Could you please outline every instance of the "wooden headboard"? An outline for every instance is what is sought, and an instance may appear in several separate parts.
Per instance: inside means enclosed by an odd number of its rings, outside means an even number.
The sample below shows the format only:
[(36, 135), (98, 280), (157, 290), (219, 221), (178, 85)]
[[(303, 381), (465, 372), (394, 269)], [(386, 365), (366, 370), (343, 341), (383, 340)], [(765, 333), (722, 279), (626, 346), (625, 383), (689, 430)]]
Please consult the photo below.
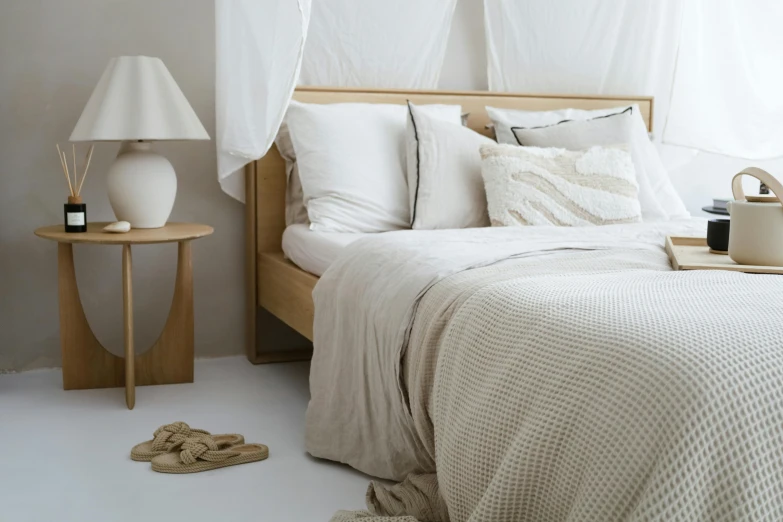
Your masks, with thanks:
[[(306, 103), (342, 103), (351, 102), (405, 104), (408, 100), (418, 104), (436, 103), (461, 105), (463, 112), (469, 112), (468, 127), (487, 136), (491, 134), (485, 127), (490, 121), (483, 107), (488, 106), (504, 108), (541, 111), (567, 108), (596, 109), (638, 104), (642, 115), (650, 131), (652, 131), (653, 97), (617, 96), (543, 95), (472, 91), (440, 91), (386, 90), (320, 87), (299, 87), (294, 94), (294, 99)], [(274, 145), (264, 157), (248, 165), (246, 169), (246, 195), (248, 236), (252, 233), (255, 238), (255, 253), (281, 251), (282, 235), (285, 228), (285, 197), (286, 183), (285, 164)]]

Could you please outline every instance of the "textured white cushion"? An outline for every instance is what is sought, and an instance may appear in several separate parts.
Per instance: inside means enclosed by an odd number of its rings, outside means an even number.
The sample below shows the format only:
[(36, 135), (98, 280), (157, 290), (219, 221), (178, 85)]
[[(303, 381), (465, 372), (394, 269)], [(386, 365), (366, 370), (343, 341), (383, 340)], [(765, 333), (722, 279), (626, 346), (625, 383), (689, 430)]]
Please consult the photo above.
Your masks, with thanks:
[(566, 226), (603, 225), (641, 221), (641, 210), (637, 196), (638, 190), (632, 158), (624, 148), (606, 147), (592, 147), (586, 150), (574, 151), (558, 148), (518, 147), (498, 144), (481, 147), (483, 177), (485, 182), (489, 213), (493, 226), (551, 225)]
[[(405, 130), (408, 108), (403, 105), (371, 104), (307, 104), (291, 101), (286, 118), (301, 183), (304, 202), (312, 230), (343, 232), (380, 232), (410, 227), (405, 152)], [(460, 122), (461, 106), (453, 105), (430, 109), (435, 113), (448, 116), (456, 122)]]
[(483, 182), (481, 175), (481, 160), (479, 149), (481, 145), (494, 143), (492, 140), (458, 123), (436, 118), (427, 113), (423, 107), (409, 103), (409, 117), (407, 127), (408, 186), (411, 212), (411, 225), (413, 229), (444, 229), (489, 226)]

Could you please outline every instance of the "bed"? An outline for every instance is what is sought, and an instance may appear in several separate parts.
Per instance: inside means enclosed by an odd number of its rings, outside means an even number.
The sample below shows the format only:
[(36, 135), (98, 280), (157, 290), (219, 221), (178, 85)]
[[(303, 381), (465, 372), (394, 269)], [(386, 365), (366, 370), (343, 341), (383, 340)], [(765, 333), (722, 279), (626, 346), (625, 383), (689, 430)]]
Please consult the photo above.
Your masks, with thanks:
[[(313, 338), (313, 310), (312, 291), (319, 278), (287, 259), (282, 248), (285, 225), (285, 197), (286, 183), (285, 164), (276, 148), (272, 147), (265, 157), (248, 165), (245, 172), (246, 188), (245, 238), (246, 248), (246, 356), (253, 364), (305, 360), (312, 357), (312, 348), (280, 350), (269, 346), (268, 337), (274, 337), (277, 332), (259, 331), (258, 309), (262, 308), (310, 342)], [(564, 108), (597, 109), (638, 104), (649, 130), (652, 131), (654, 103), (652, 97), (616, 96), (544, 95), (484, 92), (386, 90), (312, 87), (299, 87), (294, 94), (294, 99), (308, 103), (332, 103), (355, 102), (404, 104), (409, 100), (415, 103), (436, 103), (459, 104), (470, 114), (467, 124), (471, 129), (489, 136), (490, 132), (486, 127), (489, 122), (484, 106), (529, 110), (550, 110)], [(277, 330), (278, 325), (265, 322), (264, 327)], [(263, 349), (259, 350), (259, 340), (264, 340)]]
[[(518, 226), (433, 230), (401, 230), (322, 244), (302, 229), (284, 231), (284, 164), (273, 150), (248, 171), (249, 274), (254, 286), (247, 302), (250, 316), (261, 306), (317, 345), (311, 366), (305, 445), (311, 455), (348, 464), (373, 476), (400, 482), (395, 486), (373, 481), (367, 493), (369, 515), (409, 515), (419, 520), (456, 521), (489, 520), (613, 521), (672, 520), (782, 520), (783, 511), (783, 277), (713, 271), (674, 272), (662, 247), (665, 235), (704, 235), (705, 220), (688, 219), (576, 228)], [(318, 103), (349, 101), (404, 103), (405, 99), (458, 103), (471, 113), (470, 127), (485, 133), (484, 105), (534, 109), (573, 106), (591, 108), (637, 103), (650, 129), (652, 99), (526, 96), (509, 94), (364, 91), (309, 89), (296, 92), (297, 99)], [(248, 355), (255, 363), (309, 357), (309, 351), (256, 353), (255, 343), (248, 345)], [(368, 513), (339, 513), (334, 521), (362, 518)], [(284, 258), (283, 240), (290, 255), (320, 278)]]

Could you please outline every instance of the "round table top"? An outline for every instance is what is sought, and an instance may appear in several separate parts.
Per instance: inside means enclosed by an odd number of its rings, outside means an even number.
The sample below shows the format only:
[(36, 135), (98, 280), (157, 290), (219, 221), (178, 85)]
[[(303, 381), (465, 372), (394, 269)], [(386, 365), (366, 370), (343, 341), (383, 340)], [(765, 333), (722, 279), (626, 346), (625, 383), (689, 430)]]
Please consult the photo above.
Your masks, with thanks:
[(126, 233), (110, 233), (102, 230), (109, 222), (96, 222), (87, 224), (87, 231), (79, 233), (66, 233), (64, 225), (58, 225), (42, 227), (35, 230), (36, 235), (43, 238), (65, 243), (114, 244), (146, 244), (176, 242), (200, 238), (212, 234), (214, 229), (210, 226), (192, 223), (183, 223), (169, 222), (163, 227), (155, 229), (132, 229)]

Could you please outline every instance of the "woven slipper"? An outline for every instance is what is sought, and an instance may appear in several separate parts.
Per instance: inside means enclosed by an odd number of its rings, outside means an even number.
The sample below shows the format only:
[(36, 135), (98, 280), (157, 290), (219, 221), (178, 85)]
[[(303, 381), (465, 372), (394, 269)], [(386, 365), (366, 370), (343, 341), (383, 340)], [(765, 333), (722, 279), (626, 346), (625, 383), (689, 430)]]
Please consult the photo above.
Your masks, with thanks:
[(244, 443), (244, 438), (238, 434), (212, 435), (204, 430), (190, 428), (185, 422), (175, 422), (160, 427), (153, 433), (153, 439), (136, 445), (131, 449), (131, 460), (137, 461), (150, 462), (154, 457), (178, 450), (188, 436), (210, 436), (222, 448)]
[(152, 459), (151, 466), (154, 471), (164, 473), (174, 473), (179, 474), (200, 472), (230, 466), (264, 460), (268, 457), (269, 452), (267, 446), (260, 444), (242, 444), (225, 449), (221, 449), (211, 438), (202, 436), (188, 437), (183, 444), (179, 453), (169, 453), (158, 456)]

